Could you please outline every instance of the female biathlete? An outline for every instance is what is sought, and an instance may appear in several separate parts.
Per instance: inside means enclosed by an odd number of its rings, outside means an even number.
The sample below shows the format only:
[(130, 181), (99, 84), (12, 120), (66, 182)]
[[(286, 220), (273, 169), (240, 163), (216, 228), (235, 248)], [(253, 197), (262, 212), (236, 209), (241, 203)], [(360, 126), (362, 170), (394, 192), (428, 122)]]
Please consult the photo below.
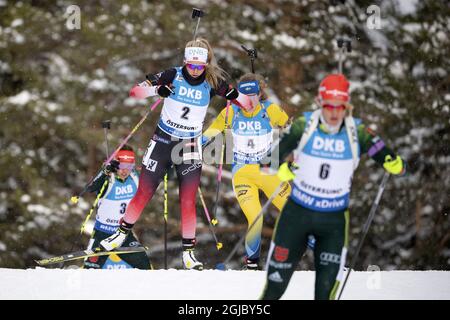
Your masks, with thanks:
[[(288, 116), (280, 107), (267, 99), (266, 84), (262, 76), (248, 73), (241, 77), (238, 84), (240, 109), (233, 103), (227, 112), (226, 108), (222, 110), (220, 114), (203, 134), (203, 144), (207, 143), (211, 138), (229, 128), (233, 137), (233, 158), (232, 171), (233, 177), (232, 181), (234, 191), (240, 206), (244, 213), (250, 226), (261, 211), (261, 205), (259, 199), (259, 190), (262, 190), (268, 198), (275, 192), (281, 181), (275, 174), (269, 174), (261, 173), (260, 168), (261, 160), (266, 159), (271, 149), (274, 129), (282, 128), (288, 123)], [(247, 233), (245, 241), (246, 255), (244, 269), (257, 270), (260, 256), (261, 234), (264, 219), (259, 219)], [(289, 184), (285, 183), (272, 202), (279, 210), (284, 206), (291, 189)]]
[(194, 249), (196, 238), (196, 193), (199, 185), (202, 165), (199, 142), (207, 109), (211, 99), (216, 94), (230, 100), (236, 99), (239, 94), (237, 90), (229, 86), (224, 77), (225, 73), (217, 64), (213, 51), (208, 41), (201, 38), (186, 43), (184, 55), (184, 65), (180, 67), (175, 67), (155, 75), (148, 75), (146, 81), (132, 88), (130, 95), (139, 98), (143, 98), (158, 95), (165, 98), (159, 122), (143, 158), (143, 166), (137, 193), (128, 206), (119, 228), (116, 233), (101, 242), (100, 246), (104, 249), (109, 251), (121, 245), (140, 216), (144, 208), (153, 195), (168, 169), (174, 164), (179, 183), (179, 192), (181, 216), (181, 226), (183, 251), (182, 260), (184, 268), (202, 270), (204, 265), (194, 257)]

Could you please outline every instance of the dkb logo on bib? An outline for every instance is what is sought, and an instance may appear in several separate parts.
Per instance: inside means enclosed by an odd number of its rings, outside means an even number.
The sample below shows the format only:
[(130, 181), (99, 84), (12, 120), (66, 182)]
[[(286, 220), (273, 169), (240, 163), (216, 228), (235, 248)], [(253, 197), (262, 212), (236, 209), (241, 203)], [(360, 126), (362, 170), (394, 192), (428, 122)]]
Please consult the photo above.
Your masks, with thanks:
[(244, 122), (239, 122), (239, 130), (261, 130), (261, 123), (258, 121), (248, 121)]
[(181, 86), (178, 94), (181, 96), (185, 96), (189, 98), (197, 100), (201, 100), (202, 98), (202, 93), (200, 90), (196, 90), (191, 88), (187, 88), (183, 86)]
[(322, 150), (330, 152), (338, 152), (340, 153), (345, 151), (345, 144), (344, 140), (323, 138), (318, 136), (314, 136), (313, 144), (312, 148), (316, 150)]

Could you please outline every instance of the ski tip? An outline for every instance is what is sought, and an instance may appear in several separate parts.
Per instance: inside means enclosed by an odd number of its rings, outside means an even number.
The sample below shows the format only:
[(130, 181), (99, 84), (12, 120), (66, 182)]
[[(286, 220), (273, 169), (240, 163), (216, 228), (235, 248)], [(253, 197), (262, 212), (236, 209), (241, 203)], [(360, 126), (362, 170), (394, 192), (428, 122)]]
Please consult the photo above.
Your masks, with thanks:
[(216, 263), (216, 268), (217, 270), (226, 271), (226, 267), (224, 263), (218, 263), (217, 265)]

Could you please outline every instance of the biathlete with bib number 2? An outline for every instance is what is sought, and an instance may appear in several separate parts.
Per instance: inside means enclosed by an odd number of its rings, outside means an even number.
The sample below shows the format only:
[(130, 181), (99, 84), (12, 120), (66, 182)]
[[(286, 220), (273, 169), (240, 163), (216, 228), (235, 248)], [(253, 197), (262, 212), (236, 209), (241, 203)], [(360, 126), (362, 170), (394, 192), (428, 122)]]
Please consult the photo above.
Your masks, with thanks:
[(295, 161), (282, 163), (277, 174), (282, 181), (293, 180), (293, 189), (291, 195), (278, 218), (268, 257), (266, 285), (261, 299), (279, 299), (283, 294), (299, 261), (306, 249), (308, 235), (313, 235), (315, 239), (314, 258), (316, 275), (315, 286), (315, 299), (325, 300), (334, 299), (343, 275), (348, 243), (349, 207), (350, 190), (353, 174), (357, 167), (361, 155), (366, 153), (392, 175), (401, 175), (406, 171), (401, 157), (395, 154), (388, 148), (380, 137), (362, 124), (361, 120), (352, 117), (349, 92), (349, 81), (341, 74), (331, 74), (324, 78), (320, 85), (317, 100), (320, 109), (313, 112), (308, 112), (294, 121), (288, 134), (282, 137), (279, 146), (280, 161), (284, 161), (287, 156), (293, 152)]
[(102, 248), (109, 251), (120, 246), (140, 216), (146, 204), (150, 201), (168, 169), (174, 165), (178, 177), (181, 218), (182, 245), (183, 249), (182, 262), (185, 269), (203, 270), (203, 264), (197, 260), (194, 254), (194, 249), (196, 241), (196, 194), (199, 186), (202, 166), (200, 137), (202, 132), (204, 119), (211, 99), (215, 94), (230, 100), (236, 99), (239, 95), (238, 91), (229, 85), (225, 79), (225, 73), (217, 64), (212, 48), (206, 39), (198, 38), (187, 43), (184, 52), (184, 62), (183, 66), (172, 68), (155, 75), (147, 75), (147, 80), (132, 88), (129, 95), (141, 99), (157, 95), (165, 98), (159, 122), (145, 154), (143, 158), (143, 166), (136, 195), (129, 204), (120, 226), (116, 233), (104, 240), (100, 244)]

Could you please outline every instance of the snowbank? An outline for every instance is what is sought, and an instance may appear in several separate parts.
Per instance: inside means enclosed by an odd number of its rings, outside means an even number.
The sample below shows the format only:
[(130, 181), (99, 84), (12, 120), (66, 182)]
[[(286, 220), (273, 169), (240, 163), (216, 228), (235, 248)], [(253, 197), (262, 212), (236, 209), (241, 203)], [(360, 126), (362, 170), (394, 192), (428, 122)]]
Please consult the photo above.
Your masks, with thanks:
[[(0, 299), (160, 299), (183, 300), (257, 300), (264, 285), (266, 273), (262, 271), (229, 271), (207, 270), (202, 271), (164, 270), (145, 271), (139, 270), (116, 270), (48, 269), (39, 268), (26, 270), (10, 269), (0, 269)], [(351, 274), (343, 299), (450, 299), (450, 271), (382, 271), (380, 272), (355, 272)], [(283, 299), (313, 299), (314, 271), (296, 271)]]

